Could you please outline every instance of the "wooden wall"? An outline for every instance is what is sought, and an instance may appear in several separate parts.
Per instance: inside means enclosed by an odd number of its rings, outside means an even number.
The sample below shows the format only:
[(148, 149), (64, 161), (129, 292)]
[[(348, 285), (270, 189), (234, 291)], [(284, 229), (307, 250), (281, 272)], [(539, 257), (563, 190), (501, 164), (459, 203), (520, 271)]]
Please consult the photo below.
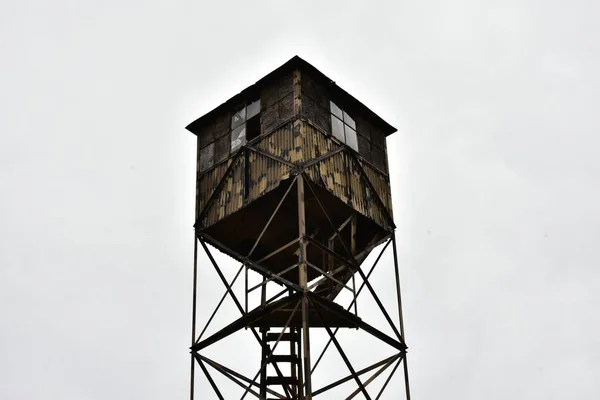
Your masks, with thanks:
[[(228, 110), (215, 117), (198, 135), (197, 198), (196, 217), (201, 219), (201, 227), (208, 227), (275, 189), (293, 173), (290, 164), (300, 166), (323, 157), (305, 170), (310, 179), (365, 216), (371, 219), (386, 230), (392, 229), (389, 216), (392, 212), (391, 195), (388, 175), (384, 134), (365, 118), (348, 108), (356, 122), (359, 150), (358, 154), (345, 146), (331, 136), (329, 104), (331, 98), (324, 85), (303, 72), (294, 71), (265, 83), (259, 90), (261, 105), (260, 123), (261, 135), (236, 153), (230, 154), (231, 118), (234, 110)], [(202, 160), (212, 143), (213, 159), (211, 166)]]

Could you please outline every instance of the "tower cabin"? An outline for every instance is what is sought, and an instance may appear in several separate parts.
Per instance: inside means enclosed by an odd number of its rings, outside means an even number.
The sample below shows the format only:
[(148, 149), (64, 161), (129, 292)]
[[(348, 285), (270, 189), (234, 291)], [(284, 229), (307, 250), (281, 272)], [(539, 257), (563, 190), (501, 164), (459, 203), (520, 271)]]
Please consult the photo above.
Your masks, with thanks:
[[(321, 296), (333, 300), (373, 248), (391, 235), (394, 229), (386, 144), (386, 137), (397, 130), (307, 62), (296, 56), (258, 81), (216, 108), (188, 125), (187, 129), (197, 136), (196, 232), (199, 237), (265, 276), (276, 274), (294, 284), (299, 284), (298, 264), (301, 243), (305, 243), (309, 283), (327, 272), (336, 279), (321, 280), (313, 290)], [(297, 189), (299, 175), (303, 177), (303, 197)]]

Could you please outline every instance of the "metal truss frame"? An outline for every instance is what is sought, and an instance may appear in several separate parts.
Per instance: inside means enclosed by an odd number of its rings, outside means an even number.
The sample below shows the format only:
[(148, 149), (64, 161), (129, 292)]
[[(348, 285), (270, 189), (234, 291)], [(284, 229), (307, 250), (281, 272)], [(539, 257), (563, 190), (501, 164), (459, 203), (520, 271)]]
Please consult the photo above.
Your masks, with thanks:
[[(353, 234), (356, 229), (355, 215), (351, 215), (340, 227), (335, 227), (326, 209), (314, 191), (310, 178), (303, 171), (297, 171), (288, 188), (269, 218), (248, 254), (240, 254), (197, 228), (194, 234), (194, 250), (190, 398), (194, 400), (195, 384), (195, 364), (199, 366), (219, 399), (225, 399), (211, 375), (210, 367), (244, 389), (242, 400), (249, 394), (262, 400), (272, 399), (311, 399), (353, 379), (358, 386), (346, 399), (351, 399), (360, 394), (367, 399), (373, 399), (366, 388), (377, 377), (394, 365), (383, 386), (374, 399), (379, 399), (398, 368), (402, 363), (406, 398), (410, 400), (410, 396), (398, 261), (395, 236), (393, 230), (382, 240), (372, 246), (384, 244), (367, 274), (360, 267), (354, 250), (354, 233), (349, 244), (339, 232), (350, 223)], [(201, 354), (201, 350), (243, 328), (250, 330), (263, 352), (263, 360), (255, 377), (248, 377)], [(339, 327), (331, 327), (324, 313), (330, 313), (390, 345), (394, 350), (393, 354), (371, 365), (359, 370), (354, 367), (336, 337)], [(250, 258), (279, 209), (295, 186), (298, 198), (298, 237), (258, 261), (253, 262)], [(196, 319), (198, 252), (199, 242), (226, 290), (198, 336), (196, 330)], [(398, 317), (397, 323), (394, 322), (369, 281), (371, 275), (390, 245), (393, 251)], [(343, 255), (307, 235), (305, 229), (305, 187), (313, 193), (333, 232), (330, 242), (337, 240), (345, 251)], [(332, 343), (348, 368), (349, 375), (313, 391), (311, 378)], [(365, 286), (395, 334), (391, 337), (362, 321), (357, 314), (357, 299)], [(294, 335), (297, 346), (290, 342), (290, 349), (298, 358), (297, 368), (292, 367), (294, 383), (280, 371), (274, 351), (286, 335)], [(203, 339), (204, 334), (227, 297), (232, 299), (241, 315), (239, 319), (207, 338)], [(262, 329), (259, 333), (253, 323), (261, 318), (293, 305), (293, 309), (282, 331), (278, 333), (274, 345), (268, 344), (275, 338)], [(327, 281), (352, 293), (352, 302), (345, 310), (311, 291), (321, 283)], [(276, 274), (261, 265), (262, 261), (293, 245), (297, 245), (299, 250), (299, 261)], [(209, 245), (229, 255), (242, 264), (232, 280), (228, 282), (212, 254)], [(307, 249), (311, 245), (343, 264), (336, 271), (325, 271), (307, 260)], [(310, 328), (315, 325), (324, 328), (330, 338), (320, 353), (315, 363), (311, 364), (310, 337)], [(271, 389), (266, 382), (266, 364), (273, 365), (284, 393)], [(243, 301), (238, 298), (232, 288), (243, 270), (245, 274), (245, 295)], [(248, 294), (261, 288), (261, 305), (249, 311)], [(264, 276), (260, 284), (249, 288), (248, 277), (249, 268)], [(284, 286), (283, 290), (270, 298), (266, 299), (266, 285), (273, 282)], [(334, 275), (341, 269), (349, 269), (352, 273), (352, 287)], [(292, 320), (298, 313), (301, 317), (301, 326), (294, 332), (286, 333)], [(307, 282), (308, 269), (313, 269), (322, 274), (316, 283)], [(298, 284), (292, 282), (282, 276), (296, 269), (299, 275)], [(362, 281), (357, 290), (355, 279), (357, 273)], [(370, 372), (371, 376), (363, 381), (361, 377)], [(229, 169), (237, 162), (234, 158)], [(204, 211), (213, 199), (214, 192)]]

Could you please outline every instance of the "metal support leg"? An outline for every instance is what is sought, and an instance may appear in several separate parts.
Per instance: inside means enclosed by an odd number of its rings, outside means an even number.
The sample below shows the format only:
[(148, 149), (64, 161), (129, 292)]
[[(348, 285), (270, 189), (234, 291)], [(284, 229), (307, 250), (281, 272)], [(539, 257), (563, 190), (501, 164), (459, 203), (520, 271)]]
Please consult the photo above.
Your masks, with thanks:
[[(402, 304), (401, 296), (400, 283), (398, 260), (395, 233), (392, 236), (392, 241), (394, 261), (395, 276), (397, 296), (398, 305), (398, 309), (400, 329), (402, 339), (406, 342), (403, 319)], [(405, 353), (403, 363), (405, 385), (406, 399), (410, 400), (410, 391), (408, 375), (407, 356)]]
[[(193, 290), (192, 313), (192, 346), (195, 342), (196, 328), (196, 310), (197, 288), (197, 264), (198, 244), (198, 240), (194, 231), (194, 252), (193, 263), (194, 261), (193, 270)], [(193, 354), (191, 356), (190, 390), (190, 400), (194, 400), (195, 369), (195, 362)]]
[[(307, 273), (306, 246), (305, 198), (304, 187), (305, 180), (303, 175), (299, 175), (297, 181), (298, 203), (299, 248), (299, 285), (306, 293), (308, 284)], [(308, 298), (304, 297), (302, 301), (302, 336), (304, 379), (304, 400), (312, 400), (310, 351), (309, 328), (309, 307)]]

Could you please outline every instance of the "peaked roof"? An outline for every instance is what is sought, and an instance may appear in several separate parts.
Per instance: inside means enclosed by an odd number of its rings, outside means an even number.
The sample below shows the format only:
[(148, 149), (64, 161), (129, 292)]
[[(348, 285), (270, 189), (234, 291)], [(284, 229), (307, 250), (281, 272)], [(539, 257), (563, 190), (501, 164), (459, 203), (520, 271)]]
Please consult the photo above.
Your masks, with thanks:
[(358, 100), (340, 87), (332, 80), (326, 76), (313, 66), (298, 56), (294, 57), (256, 82), (214, 109), (189, 124), (186, 129), (195, 134), (199, 133), (199, 129), (211, 120), (215, 116), (226, 110), (230, 109), (236, 106), (247, 97), (258, 92), (264, 83), (272, 79), (295, 69), (311, 72), (314, 78), (325, 84), (327, 90), (331, 93), (333, 93), (335, 98), (342, 98), (345, 103), (349, 103), (355, 108), (364, 112), (364, 116), (380, 127), (387, 136), (397, 131), (397, 129), (390, 125)]

